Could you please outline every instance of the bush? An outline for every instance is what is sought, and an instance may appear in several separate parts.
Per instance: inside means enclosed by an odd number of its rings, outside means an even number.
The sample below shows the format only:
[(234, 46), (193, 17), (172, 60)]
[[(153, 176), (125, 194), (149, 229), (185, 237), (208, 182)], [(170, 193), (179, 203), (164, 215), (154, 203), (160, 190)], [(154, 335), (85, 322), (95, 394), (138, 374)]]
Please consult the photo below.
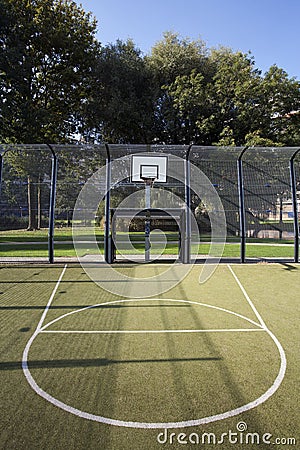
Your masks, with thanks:
[(0, 216), (0, 230), (24, 229), (27, 228), (28, 224), (28, 216), (23, 217), (19, 217), (14, 215), (3, 215), (5, 216)]
[[(0, 231), (10, 230), (25, 229), (28, 227), (28, 216), (24, 216), (22, 217), (11, 214), (10, 215), (6, 215), (0, 216)], [(47, 227), (49, 222), (48, 218), (42, 216), (41, 221), (41, 228), (43, 228)]]

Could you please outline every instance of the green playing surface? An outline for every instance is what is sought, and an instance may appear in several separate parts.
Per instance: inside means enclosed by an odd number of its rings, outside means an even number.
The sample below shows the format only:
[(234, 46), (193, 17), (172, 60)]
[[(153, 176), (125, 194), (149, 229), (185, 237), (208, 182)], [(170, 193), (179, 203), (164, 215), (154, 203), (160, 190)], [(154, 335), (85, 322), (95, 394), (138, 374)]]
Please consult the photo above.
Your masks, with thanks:
[[(0, 266), (1, 351), (1, 372), (0, 449), (48, 449), (155, 450), (161, 448), (224, 448), (228, 449), (271, 448), (267, 443), (245, 443), (269, 433), (271, 442), (292, 438), (299, 442), (299, 312), (300, 266), (295, 264), (277, 264), (219, 265), (212, 277), (200, 286), (198, 282), (201, 264), (195, 265), (183, 282), (156, 298), (124, 298), (108, 293), (91, 281), (81, 267), (74, 265), (52, 265)], [(140, 279), (145, 277), (145, 297), (151, 274), (161, 269), (159, 265), (119, 265), (118, 270)], [(247, 431), (238, 433), (239, 443), (228, 441), (228, 431), (236, 432), (240, 422), (247, 424)], [(157, 436), (165, 429), (154, 424), (174, 424), (168, 430), (165, 444), (158, 443)], [(207, 442), (201, 445), (181, 444), (177, 440), (196, 439), (196, 435)], [(274, 448), (297, 448), (293, 441)], [(227, 433), (224, 444), (218, 443), (223, 433)], [(192, 420), (199, 422), (190, 427)], [(209, 439), (205, 433), (212, 433)]]

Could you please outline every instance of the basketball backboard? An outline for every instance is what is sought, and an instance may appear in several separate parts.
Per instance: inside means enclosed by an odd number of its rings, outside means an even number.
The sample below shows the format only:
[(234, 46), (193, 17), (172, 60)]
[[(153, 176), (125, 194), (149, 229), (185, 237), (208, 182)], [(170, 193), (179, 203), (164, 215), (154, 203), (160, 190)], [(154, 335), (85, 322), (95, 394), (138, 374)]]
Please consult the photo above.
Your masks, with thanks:
[(167, 156), (165, 155), (146, 156), (140, 155), (132, 155), (131, 168), (131, 182), (142, 182), (147, 178), (156, 180), (155, 182), (165, 183), (167, 180)]

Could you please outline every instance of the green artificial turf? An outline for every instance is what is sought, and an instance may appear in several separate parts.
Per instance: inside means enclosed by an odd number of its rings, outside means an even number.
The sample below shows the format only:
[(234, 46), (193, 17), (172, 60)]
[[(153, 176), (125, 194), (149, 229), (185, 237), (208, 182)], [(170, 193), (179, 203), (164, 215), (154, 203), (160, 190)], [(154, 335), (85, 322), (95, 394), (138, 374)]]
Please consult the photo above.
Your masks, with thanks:
[[(272, 442), (277, 438), (294, 438), (299, 442), (298, 382), (299, 378), (299, 312), (300, 266), (293, 264), (258, 264), (230, 266), (240, 281), (250, 299), (249, 303), (227, 265), (220, 265), (208, 281), (200, 285), (198, 281), (203, 265), (192, 266), (187, 276), (177, 285), (153, 299), (136, 299), (130, 302), (126, 298), (111, 294), (91, 281), (80, 266), (68, 266), (60, 283), (56, 285), (64, 267), (60, 265), (0, 266), (1, 351), (0, 366), (1, 372), (0, 449), (63, 449), (147, 450), (182, 448), (178, 443), (158, 444), (156, 435), (164, 430), (125, 428), (94, 422), (71, 414), (58, 408), (36, 394), (25, 379), (21, 364), (24, 348), (38, 325), (55, 287), (57, 288), (44, 318), (43, 325), (53, 322), (44, 331), (77, 331), (77, 333), (42, 333), (37, 335), (29, 351), (28, 362), (31, 373), (38, 385), (52, 396), (73, 407), (89, 413), (126, 421), (177, 421), (195, 419), (224, 412), (245, 404), (260, 396), (272, 386), (280, 368), (280, 358), (278, 349), (268, 333), (261, 329), (260, 318), (281, 343), (287, 357), (287, 370), (281, 386), (266, 402), (240, 415), (204, 425), (169, 430), (168, 435), (175, 432), (174, 439), (180, 432), (197, 434), (214, 433), (219, 439), (222, 433), (237, 432), (237, 423), (246, 422), (248, 432), (272, 435)], [(166, 265), (118, 265), (118, 270), (132, 277), (145, 278), (145, 285), (156, 281), (150, 277), (166, 269)], [(250, 445), (240, 442), (246, 435), (239, 434), (239, 442), (234, 444), (227, 441), (222, 445), (227, 450), (253, 448), (270, 448), (262, 443)], [(164, 330), (217, 330), (221, 332), (168, 333)], [(184, 448), (222, 448), (221, 444), (191, 445)], [(124, 333), (139, 330), (156, 330), (160, 333), (144, 334)], [(98, 330), (119, 331), (123, 333), (79, 333)], [(229, 329), (242, 330), (249, 329), (258, 331), (224, 331)], [(280, 447), (276, 448), (297, 448), (297, 445)]]

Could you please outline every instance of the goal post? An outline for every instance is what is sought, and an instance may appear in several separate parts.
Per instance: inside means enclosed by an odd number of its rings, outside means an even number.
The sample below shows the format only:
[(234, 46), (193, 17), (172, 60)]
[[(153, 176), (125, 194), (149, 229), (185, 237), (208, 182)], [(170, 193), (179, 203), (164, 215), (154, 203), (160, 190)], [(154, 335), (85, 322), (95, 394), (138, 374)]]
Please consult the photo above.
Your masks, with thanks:
[[(185, 232), (186, 220), (185, 215), (186, 213), (185, 208), (167, 208), (163, 209), (155, 208), (140, 209), (128, 208), (111, 208), (112, 250), (112, 262), (117, 261), (117, 254), (116, 254), (119, 244), (121, 249), (123, 244), (127, 242), (124, 239), (124, 235), (120, 234), (120, 241), (118, 235), (118, 226), (125, 221), (142, 221), (145, 225), (145, 222), (149, 222), (149, 230), (158, 223), (160, 227), (168, 229), (172, 228), (172, 233), (177, 232), (178, 236), (177, 239), (172, 236), (172, 240), (167, 243), (176, 243), (178, 247), (178, 255), (176, 259), (181, 262), (185, 262), (185, 242), (186, 230)], [(145, 240), (141, 241), (136, 239), (136, 236), (133, 242), (136, 244), (145, 243)], [(157, 236), (156, 234), (153, 243), (154, 246), (158, 244)], [(129, 238), (127, 245), (131, 243)]]
[[(186, 217), (188, 213), (185, 192), (185, 160), (176, 156), (176, 149), (170, 149), (170, 153), (163, 153), (161, 149), (150, 151), (146, 149), (140, 152), (135, 148), (128, 148), (124, 156), (119, 159), (119, 153), (112, 156), (109, 181), (112, 191), (112, 199), (105, 211), (110, 214), (106, 218), (107, 228), (111, 233), (106, 232), (106, 238), (108, 251), (105, 256), (105, 260), (110, 263), (116, 261), (120, 258), (147, 262), (158, 259), (167, 254), (166, 249), (174, 244), (178, 247), (178, 255), (175, 251), (175, 259), (184, 263), (188, 262), (190, 252), (187, 251), (187, 222)], [(173, 258), (174, 250), (171, 250), (167, 258)], [(113, 180), (123, 177), (121, 181), (117, 183)], [(174, 232), (173, 236), (170, 232)], [(135, 255), (132, 259), (131, 255)]]

